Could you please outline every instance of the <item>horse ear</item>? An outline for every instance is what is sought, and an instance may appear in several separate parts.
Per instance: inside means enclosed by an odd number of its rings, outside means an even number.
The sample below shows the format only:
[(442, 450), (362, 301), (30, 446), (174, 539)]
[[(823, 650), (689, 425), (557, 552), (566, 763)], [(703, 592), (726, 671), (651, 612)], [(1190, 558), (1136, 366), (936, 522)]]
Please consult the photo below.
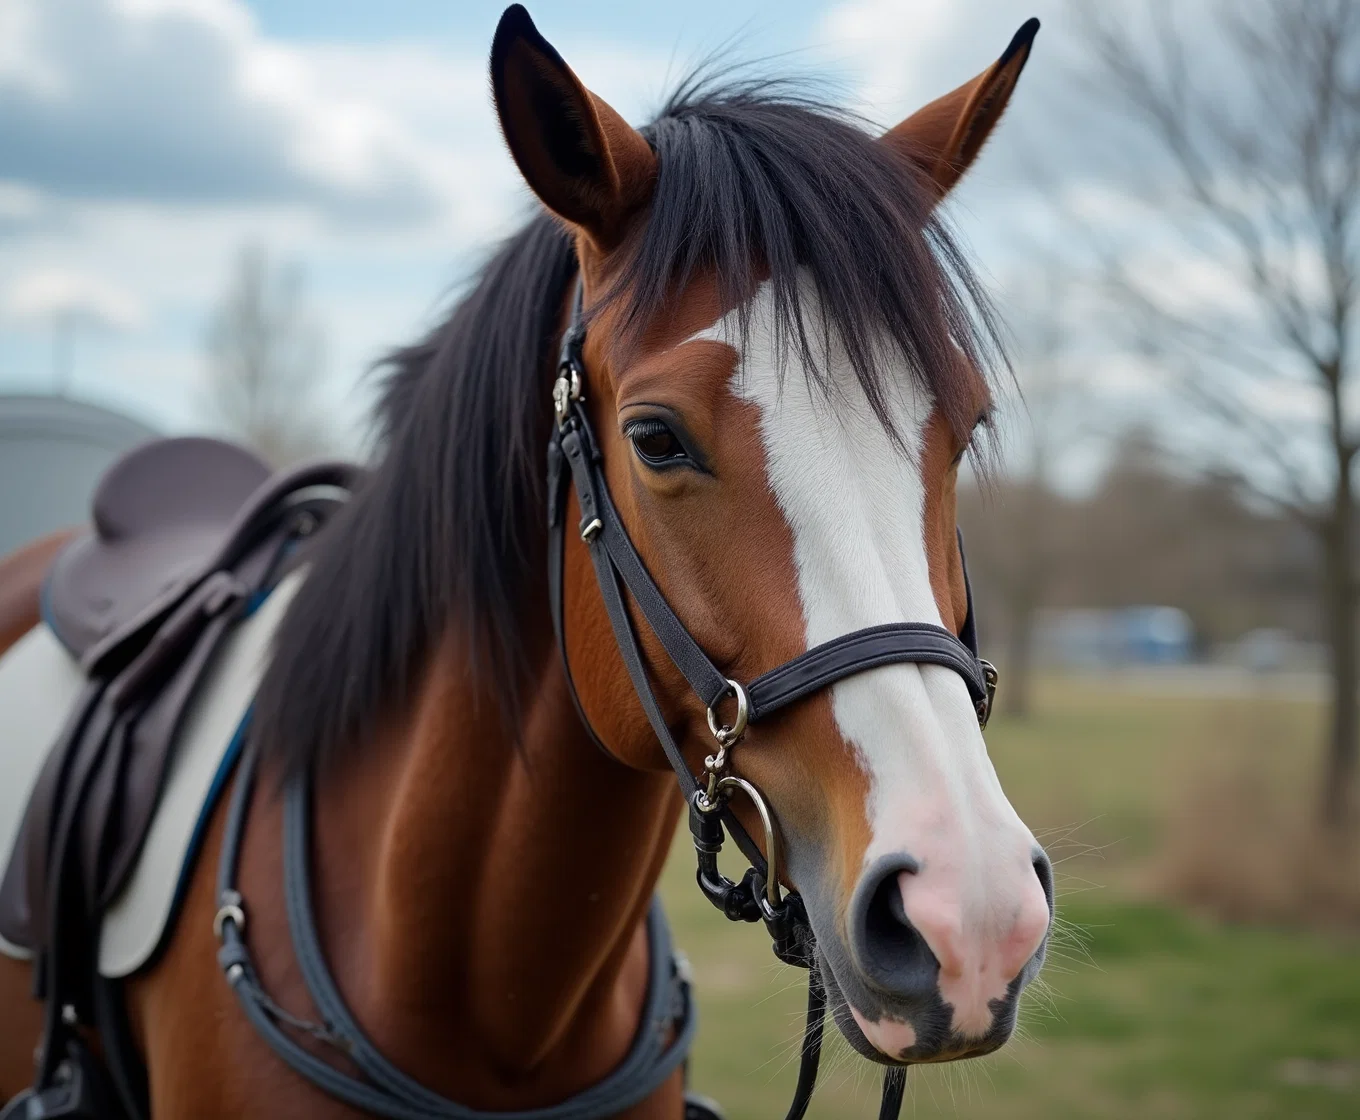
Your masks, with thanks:
[(491, 48), (490, 71), (494, 98), (500, 124), (511, 154), (531, 189), (548, 208), (583, 229), (604, 249), (617, 243), (630, 216), (651, 197), (656, 175), (656, 159), (645, 139), (602, 100), (588, 91), (552, 46), (541, 36), (525, 9), (517, 3), (504, 10)]
[(939, 200), (944, 197), (973, 162), (1004, 111), (1029, 56), (1040, 25), (1038, 18), (1031, 18), (1018, 30), (1006, 50), (994, 64), (972, 80), (927, 105), (884, 134), (882, 141), (897, 149), (919, 167), (934, 186)]

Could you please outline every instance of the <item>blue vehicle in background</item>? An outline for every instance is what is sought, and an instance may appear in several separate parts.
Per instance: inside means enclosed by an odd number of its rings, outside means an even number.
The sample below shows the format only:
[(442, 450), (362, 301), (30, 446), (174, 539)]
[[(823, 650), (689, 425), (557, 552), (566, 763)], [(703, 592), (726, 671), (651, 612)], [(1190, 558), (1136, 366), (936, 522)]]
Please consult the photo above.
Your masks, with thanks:
[(1079, 609), (1048, 612), (1039, 626), (1038, 642), (1043, 658), (1050, 663), (1075, 668), (1107, 668), (1184, 665), (1193, 661), (1195, 651), (1193, 626), (1187, 613), (1179, 608), (1167, 606), (1138, 606), (1112, 609)]
[(1184, 665), (1192, 659), (1194, 637), (1192, 624), (1186, 612), (1178, 608), (1166, 606), (1129, 607), (1115, 613), (1122, 663), (1136, 665)]

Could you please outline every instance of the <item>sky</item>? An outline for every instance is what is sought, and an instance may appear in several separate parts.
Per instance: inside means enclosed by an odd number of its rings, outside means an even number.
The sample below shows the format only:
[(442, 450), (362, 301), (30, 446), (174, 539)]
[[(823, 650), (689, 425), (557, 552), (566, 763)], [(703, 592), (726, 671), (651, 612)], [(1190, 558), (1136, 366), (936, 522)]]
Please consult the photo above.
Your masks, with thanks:
[[(531, 204), (498, 134), (487, 88), (486, 56), (502, 3), (466, 0), (0, 0), (0, 393), (61, 391), (128, 412), (165, 431), (211, 430), (217, 422), (205, 385), (206, 324), (245, 245), (304, 269), (308, 302), (324, 335), (318, 408), (343, 450), (358, 447), (373, 390), (366, 372), (383, 351), (411, 340), (433, 323), (484, 254), (522, 219)], [(840, 100), (885, 127), (987, 67), (1030, 15), (1044, 20), (1032, 59), (1000, 129), (949, 205), (949, 216), (1005, 310), (1024, 310), (1023, 292), (1034, 287), (1035, 240), (1053, 236), (1053, 213), (1067, 205), (1115, 206), (1089, 125), (1073, 124), (1071, 9), (1059, 0), (691, 0), (674, 4), (538, 0), (527, 4), (540, 29), (590, 87), (637, 124), (643, 122), (687, 65), (718, 46), (794, 73), (827, 77)], [(1111, 368), (1108, 381), (1119, 393), (1120, 369)]]

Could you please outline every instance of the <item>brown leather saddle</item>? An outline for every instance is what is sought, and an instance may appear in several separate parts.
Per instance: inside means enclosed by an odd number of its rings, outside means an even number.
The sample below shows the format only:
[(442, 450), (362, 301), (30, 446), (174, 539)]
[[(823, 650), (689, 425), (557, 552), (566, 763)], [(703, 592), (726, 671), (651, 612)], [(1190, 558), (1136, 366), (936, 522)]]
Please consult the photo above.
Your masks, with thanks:
[(80, 1014), (85, 1010), (100, 916), (129, 878), (153, 818), (183, 717), (205, 671), (233, 625), (274, 585), (296, 549), (343, 501), (357, 481), (358, 469), (341, 461), (310, 464), (276, 475), (246, 450), (214, 439), (182, 438), (149, 443), (128, 454), (105, 474), (93, 499), (93, 530), (62, 549), (43, 587), (43, 619), (80, 664), (87, 682), (34, 787), (0, 890), (0, 935), (38, 955), (37, 991)]

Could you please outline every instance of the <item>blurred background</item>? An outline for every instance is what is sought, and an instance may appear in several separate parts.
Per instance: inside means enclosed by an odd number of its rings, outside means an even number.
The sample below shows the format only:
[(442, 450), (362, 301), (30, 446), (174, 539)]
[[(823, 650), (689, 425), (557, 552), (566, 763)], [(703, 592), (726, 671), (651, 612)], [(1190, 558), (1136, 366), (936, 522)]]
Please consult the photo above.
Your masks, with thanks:
[[(541, 28), (591, 87), (639, 123), (693, 62), (717, 46), (826, 83), (827, 95), (885, 126), (987, 67), (1029, 15), (1045, 24), (1003, 127), (947, 208), (1011, 328), (1015, 381), (1001, 386), (997, 429), (959, 497), (988, 655), (1002, 667), (1002, 691), (988, 740), (1005, 788), (1058, 863), (1060, 926), (1043, 984), (1024, 1009), (1021, 1038), (991, 1060), (915, 1072), (905, 1115), (924, 1117), (1352, 1117), (1360, 1115), (1360, 846), (1357, 842), (1357, 584), (1353, 461), (1360, 439), (1360, 7), (1356, 0), (1120, 0), (686, 0), (681, 4), (540, 0), (529, 5)], [(152, 434), (210, 430), (246, 439), (279, 464), (320, 451), (363, 454), (372, 362), (432, 324), (486, 252), (530, 207), (494, 127), (484, 61), (501, 3), (481, 0), (0, 0), (0, 550), (81, 515), (92, 479), (115, 454)], [(739, 1118), (780, 1117), (794, 1081), (804, 978), (774, 963), (760, 932), (727, 925), (693, 890), (683, 844), (664, 880), (673, 921), (695, 964), (703, 1019), (692, 1079)], [(872, 1116), (876, 1076), (834, 1045), (813, 1116)]]

